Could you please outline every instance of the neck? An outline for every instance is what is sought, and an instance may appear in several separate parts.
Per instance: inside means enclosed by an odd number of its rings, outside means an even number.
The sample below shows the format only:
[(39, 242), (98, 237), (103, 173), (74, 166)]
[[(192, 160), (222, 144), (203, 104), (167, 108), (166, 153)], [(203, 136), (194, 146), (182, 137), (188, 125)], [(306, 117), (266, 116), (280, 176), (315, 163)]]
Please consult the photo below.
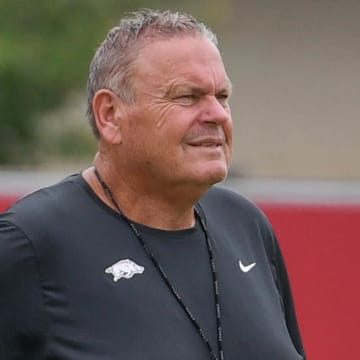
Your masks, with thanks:
[[(179, 196), (181, 194), (172, 193), (171, 196), (164, 196), (164, 192), (156, 193), (150, 193), (128, 185), (121, 175), (116, 173), (116, 170), (108, 169), (104, 163), (100, 163), (95, 166), (104, 184), (102, 185), (95, 175), (95, 168), (90, 168), (84, 171), (83, 176), (101, 200), (116, 211), (120, 210), (128, 219), (150, 227), (166, 230), (178, 230), (193, 227), (195, 223), (194, 205), (198, 201), (198, 197), (194, 199), (190, 197)], [(109, 191), (104, 189), (104, 187), (109, 189)]]

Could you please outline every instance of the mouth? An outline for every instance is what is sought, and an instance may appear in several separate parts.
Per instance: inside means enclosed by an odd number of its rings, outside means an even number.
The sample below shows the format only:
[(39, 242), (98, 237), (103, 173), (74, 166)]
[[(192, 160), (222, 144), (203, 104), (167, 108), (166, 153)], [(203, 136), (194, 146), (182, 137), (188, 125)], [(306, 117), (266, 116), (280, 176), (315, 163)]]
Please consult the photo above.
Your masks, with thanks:
[(224, 140), (219, 138), (205, 138), (201, 139), (197, 139), (193, 141), (188, 142), (188, 145), (194, 147), (202, 147), (213, 148), (220, 147), (224, 145)]

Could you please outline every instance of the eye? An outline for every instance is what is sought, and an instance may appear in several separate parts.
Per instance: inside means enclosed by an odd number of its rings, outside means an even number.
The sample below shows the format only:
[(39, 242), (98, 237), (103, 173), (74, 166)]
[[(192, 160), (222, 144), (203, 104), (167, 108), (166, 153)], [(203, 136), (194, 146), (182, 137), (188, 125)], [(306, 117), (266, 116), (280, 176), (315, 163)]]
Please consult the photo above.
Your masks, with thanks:
[(222, 106), (226, 106), (228, 105), (229, 95), (230, 94), (224, 93), (220, 93), (222, 94), (217, 94), (216, 97), (220, 104), (224, 105)]
[(195, 98), (195, 95), (193, 94), (185, 94), (178, 97), (178, 98), (193, 99)]
[(179, 103), (183, 105), (190, 105), (194, 103), (197, 99), (197, 96), (194, 94), (191, 93), (187, 94), (183, 94), (179, 95), (174, 98), (175, 102)]

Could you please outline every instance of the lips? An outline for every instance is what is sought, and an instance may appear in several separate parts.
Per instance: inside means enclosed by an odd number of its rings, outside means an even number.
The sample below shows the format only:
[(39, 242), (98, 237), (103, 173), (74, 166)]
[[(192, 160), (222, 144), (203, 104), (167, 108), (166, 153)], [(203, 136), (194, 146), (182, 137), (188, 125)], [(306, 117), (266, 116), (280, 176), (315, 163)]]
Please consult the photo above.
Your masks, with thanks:
[(219, 140), (214, 140), (208, 141), (210, 140), (203, 140), (205, 141), (200, 141), (189, 143), (188, 145), (195, 147), (215, 147), (222, 146), (223, 144), (223, 142)]
[(212, 138), (206, 137), (208, 138), (201, 138), (197, 139), (187, 142), (188, 145), (196, 147), (215, 147), (222, 146), (224, 143), (224, 139), (220, 138)]
[(221, 127), (202, 127), (204, 128), (193, 129), (187, 133), (184, 139), (183, 138), (183, 142), (189, 146), (197, 148), (205, 148), (212, 149), (224, 146), (226, 143), (226, 137), (224, 131)]

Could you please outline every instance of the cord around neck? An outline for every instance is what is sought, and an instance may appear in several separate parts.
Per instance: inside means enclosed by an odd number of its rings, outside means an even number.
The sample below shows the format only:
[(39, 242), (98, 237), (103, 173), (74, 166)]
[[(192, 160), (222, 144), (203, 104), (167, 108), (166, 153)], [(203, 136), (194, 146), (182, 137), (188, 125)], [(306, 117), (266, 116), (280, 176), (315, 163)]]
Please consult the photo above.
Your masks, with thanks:
[(213, 360), (225, 360), (224, 356), (223, 345), (222, 320), (221, 305), (219, 301), (219, 286), (218, 282), (214, 255), (210, 238), (205, 221), (195, 206), (195, 215), (198, 220), (205, 235), (208, 253), (212, 276), (215, 306), (217, 333), (217, 338), (219, 358), (218, 358), (207, 337), (200, 325), (184, 302), (181, 296), (171, 282), (166, 273), (155, 257), (151, 250), (144, 241), (141, 234), (136, 226), (122, 211), (114, 197), (111, 190), (102, 178), (95, 167), (94, 172), (106, 195), (115, 207), (121, 216), (130, 227), (139, 242), (143, 248), (146, 254), (152, 262), (160, 274), (163, 280), (181, 307), (184, 311), (195, 328), (208, 349), (210, 355)]

